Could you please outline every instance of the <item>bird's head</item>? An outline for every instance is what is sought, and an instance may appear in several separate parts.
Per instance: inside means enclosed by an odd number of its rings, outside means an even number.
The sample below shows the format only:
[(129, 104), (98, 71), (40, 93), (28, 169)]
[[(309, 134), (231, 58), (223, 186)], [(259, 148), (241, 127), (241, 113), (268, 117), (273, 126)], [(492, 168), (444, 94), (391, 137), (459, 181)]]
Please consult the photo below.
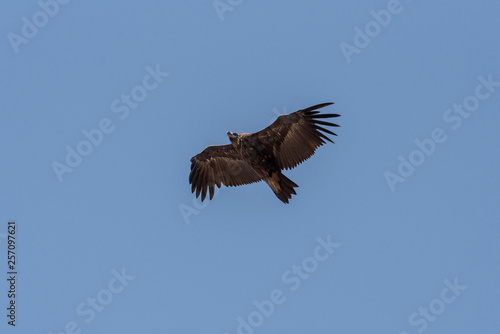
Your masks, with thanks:
[(227, 135), (232, 143), (236, 141), (238, 137), (238, 134), (233, 132), (227, 131)]

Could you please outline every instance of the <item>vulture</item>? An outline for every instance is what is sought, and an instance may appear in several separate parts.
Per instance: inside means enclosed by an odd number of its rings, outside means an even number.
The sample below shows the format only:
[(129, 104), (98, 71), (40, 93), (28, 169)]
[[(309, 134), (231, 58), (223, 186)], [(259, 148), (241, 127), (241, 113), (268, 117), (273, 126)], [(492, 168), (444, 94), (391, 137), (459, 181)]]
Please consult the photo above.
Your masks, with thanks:
[(338, 114), (323, 114), (316, 110), (328, 106), (334, 103), (323, 103), (285, 115), (281, 115), (269, 127), (254, 133), (242, 133), (226, 132), (231, 144), (213, 146), (209, 146), (200, 153), (191, 158), (191, 169), (189, 177), (192, 192), (196, 192), (196, 199), (201, 195), (201, 201), (205, 200), (208, 190), (210, 201), (214, 195), (215, 186), (220, 188), (222, 183), (226, 186), (239, 186), (264, 180), (283, 203), (288, 203), (292, 196), (296, 194), (294, 188), (299, 186), (282, 174), (282, 170), (292, 169), (313, 155), (317, 148), (325, 144), (325, 140), (334, 142), (324, 134), (336, 135), (337, 134), (322, 126), (338, 127), (339, 125), (325, 121), (322, 119), (338, 117)]

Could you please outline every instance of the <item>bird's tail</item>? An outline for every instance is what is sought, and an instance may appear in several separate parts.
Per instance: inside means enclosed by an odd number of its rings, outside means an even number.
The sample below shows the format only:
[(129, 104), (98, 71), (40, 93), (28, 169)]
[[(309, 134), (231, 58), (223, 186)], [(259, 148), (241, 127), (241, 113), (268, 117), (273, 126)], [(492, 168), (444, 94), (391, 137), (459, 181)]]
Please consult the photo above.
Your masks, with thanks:
[(275, 194), (282, 202), (286, 203), (290, 202), (287, 200), (291, 199), (292, 195), (296, 195), (294, 188), (299, 186), (296, 184), (280, 172), (277, 173), (273, 173), (270, 178), (266, 179), (267, 184), (269, 185)]

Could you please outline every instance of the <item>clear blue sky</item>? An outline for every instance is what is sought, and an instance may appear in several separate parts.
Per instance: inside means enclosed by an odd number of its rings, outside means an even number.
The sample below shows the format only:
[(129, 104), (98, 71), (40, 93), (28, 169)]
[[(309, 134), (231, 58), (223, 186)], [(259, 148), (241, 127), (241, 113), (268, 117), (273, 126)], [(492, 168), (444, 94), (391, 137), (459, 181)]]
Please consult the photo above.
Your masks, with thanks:
[[(0, 189), (0, 328), (2, 333), (397, 333), (500, 333), (500, 205), (500, 131), (500, 3), (496, 1), (295, 1), (125, 1), (94, 4), (78, 1), (35, 0), (0, 3), (1, 56)], [(288, 206), (280, 202), (264, 182), (236, 188), (222, 188), (211, 202), (194, 201), (188, 183), (189, 159), (209, 145), (229, 143), (225, 131), (254, 132), (266, 127), (277, 115), (331, 100), (336, 104), (324, 110), (341, 114), (336, 142), (320, 148), (311, 159), (285, 174), (300, 186)], [(7, 221), (17, 221), (16, 328), (7, 324)]]

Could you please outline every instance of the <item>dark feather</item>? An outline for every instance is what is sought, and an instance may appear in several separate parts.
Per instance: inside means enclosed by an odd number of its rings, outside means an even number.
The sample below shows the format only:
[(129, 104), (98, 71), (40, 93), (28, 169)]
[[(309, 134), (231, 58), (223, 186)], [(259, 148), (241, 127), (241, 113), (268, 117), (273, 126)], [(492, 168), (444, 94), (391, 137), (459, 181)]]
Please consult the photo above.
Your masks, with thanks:
[(310, 116), (313, 118), (329, 118), (338, 117), (341, 115), (337, 114), (319, 114), (321, 115), (316, 115)]

